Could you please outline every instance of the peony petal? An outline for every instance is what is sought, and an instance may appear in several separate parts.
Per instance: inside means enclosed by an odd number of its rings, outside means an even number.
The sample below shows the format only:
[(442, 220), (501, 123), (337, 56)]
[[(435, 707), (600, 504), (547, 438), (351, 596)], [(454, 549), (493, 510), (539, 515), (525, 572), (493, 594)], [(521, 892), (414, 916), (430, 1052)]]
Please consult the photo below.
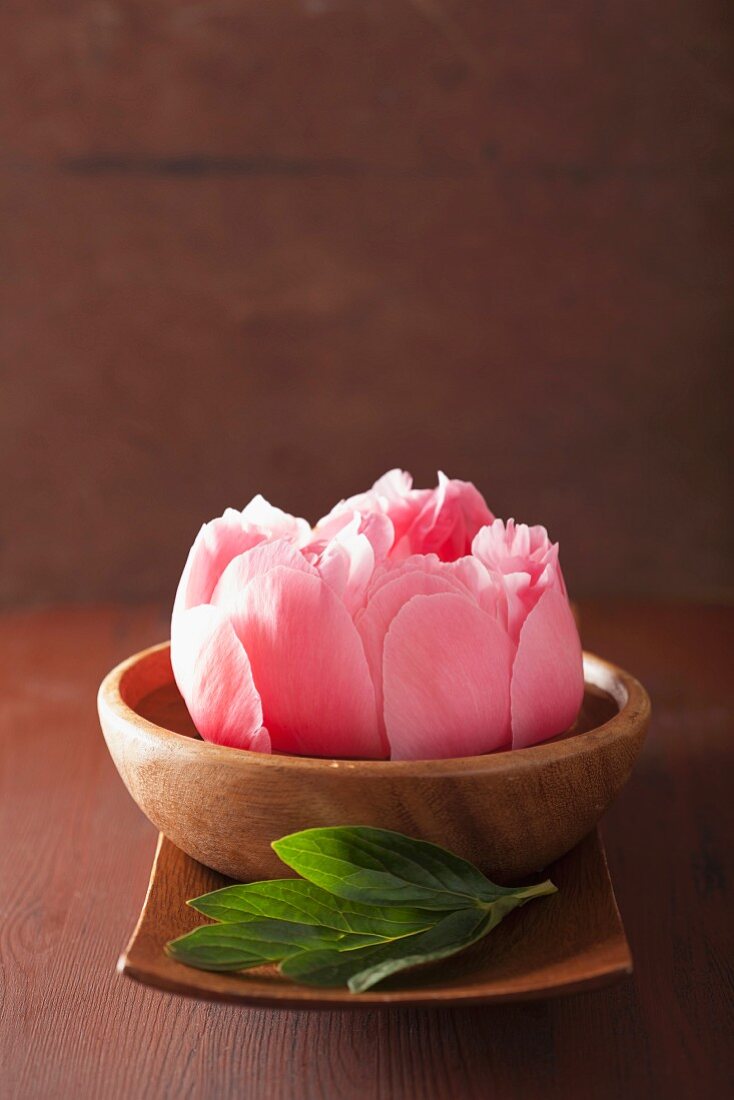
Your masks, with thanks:
[(396, 543), (394, 556), (398, 557), (408, 553), (436, 553), (442, 561), (451, 562), (470, 553), (472, 542), (477, 532), (485, 525), (492, 523), (494, 518), (483, 497), (472, 483), (448, 478), (439, 470), (437, 488), (429, 492), (420, 510), (405, 532), (402, 541)]
[(257, 494), (242, 511), (242, 517), (245, 522), (267, 531), (269, 537), (273, 539), (282, 538), (288, 538), (300, 545), (308, 541), (311, 534), (311, 527), (307, 520), (292, 515), (272, 505), (262, 495)]
[(274, 541), (260, 544), (233, 559), (227, 566), (221, 576), (211, 597), (211, 603), (224, 609), (233, 607), (247, 583), (254, 577), (267, 572), (279, 565), (316, 575), (316, 568), (308, 563), (299, 550), (289, 541), (284, 538)]
[(299, 545), (308, 541), (311, 530), (306, 520), (294, 517), (271, 505), (259, 494), (240, 512), (228, 507), (223, 515), (202, 526), (190, 550), (177, 590), (173, 612), (174, 616), (186, 609), (210, 602), (213, 591), (223, 571), (232, 559), (262, 542), (285, 538)]
[(351, 615), (364, 605), (366, 591), (374, 569), (375, 557), (372, 545), (365, 535), (350, 531), (349, 527), (331, 541), (319, 558), (317, 568), (320, 575), (347, 607)]
[(533, 586), (530, 574), (523, 572), (516, 572), (503, 574), (497, 581), (503, 585), (506, 595), (508, 618), (508, 632), (516, 645), (519, 641), (520, 633), (528, 615), (533, 609), (545, 589), (539, 586)]
[(364, 610), (354, 618), (361, 638), (375, 691), (378, 721), (381, 734), (385, 736), (385, 726), (383, 712), (383, 655), (385, 636), (395, 616), (410, 599), (418, 595), (435, 595), (441, 593), (463, 593), (452, 577), (398, 567), (394, 576), (385, 583), (373, 594)]
[(461, 568), (454, 568), (458, 563), (443, 563), (436, 554), (415, 554), (400, 561), (391, 561), (384, 563), (376, 569), (368, 589), (368, 599), (372, 598), (380, 588), (409, 573), (415, 572), (440, 576), (445, 580), (450, 589), (460, 594), (468, 592), (475, 593), (475, 583), (469, 581), (467, 572)]
[(270, 741), (267, 731), (262, 728), (262, 710), (260, 698), (255, 687), (248, 658), (231, 625), (221, 611), (211, 606), (203, 605), (182, 612), (174, 618), (171, 643), (171, 658), (175, 679), (196, 727), (202, 737), (209, 741), (238, 748), (264, 752), (270, 752)]
[(316, 576), (280, 566), (252, 579), (241, 594), (231, 621), (250, 659), (254, 681), (261, 696), (266, 724), (275, 750), (302, 754), (361, 758), (384, 757), (387, 750), (378, 733), (374, 692), (360, 639), (348, 611), (327, 584)]
[[(381, 507), (391, 520), (394, 531), (394, 549), (400, 544), (406, 532), (417, 516), (427, 500), (431, 497), (432, 491), (428, 489), (412, 489), (413, 480), (411, 474), (396, 468), (387, 472), (374, 483), (371, 493), (380, 503)], [(406, 556), (412, 551), (406, 546), (405, 553), (400, 556)]]
[(379, 512), (372, 512), (363, 516), (359, 532), (368, 539), (373, 549), (376, 563), (385, 560), (393, 544), (395, 537), (395, 529), (392, 521), (387, 514)]
[(409, 473), (398, 468), (393, 468), (376, 480), (372, 487), (372, 493), (384, 498), (390, 503), (397, 503), (407, 498), (412, 490), (413, 478)]
[(320, 550), (344, 528), (353, 520), (356, 509), (348, 507), (345, 502), (340, 502), (330, 513), (319, 520), (312, 531), (312, 539), (307, 548)]
[(576, 626), (568, 601), (557, 586), (545, 590), (523, 625), (513, 669), (511, 697), (512, 707), (513, 747), (520, 748), (542, 741), (567, 730), (576, 719), (582, 702), (584, 688), (581, 645)]
[(507, 595), (499, 577), (490, 571), (475, 557), (468, 555), (451, 562), (442, 562), (436, 554), (416, 554), (397, 562), (390, 561), (376, 568), (370, 583), (367, 594), (369, 602), (383, 586), (391, 583), (399, 577), (410, 572), (417, 572), (439, 576), (446, 582), (446, 591), (455, 591), (460, 595), (467, 594), (486, 611), (506, 626), (507, 622)]
[(267, 539), (267, 534), (244, 520), (242, 514), (233, 509), (227, 509), (223, 515), (202, 526), (191, 548), (178, 586), (173, 609), (174, 618), (180, 612), (199, 605), (209, 603), (216, 585), (223, 571), (233, 558)]
[(394, 468), (377, 480), (371, 489), (341, 501), (326, 516), (319, 520), (314, 530), (315, 538), (323, 540), (329, 540), (350, 521), (356, 510), (366, 521), (373, 516), (375, 520), (374, 527), (366, 522), (361, 533), (366, 533), (373, 545), (377, 559), (381, 560), (401, 538), (418, 513), (424, 502), (431, 494), (430, 490), (412, 490), (412, 479), (409, 473)]
[(312, 533), (312, 538), (306, 549), (320, 552), (336, 537), (352, 526), (355, 516), (359, 518), (358, 531), (367, 537), (373, 548), (377, 561), (383, 561), (387, 556), (395, 539), (395, 530), (389, 515), (379, 510), (360, 510), (340, 504), (330, 515), (321, 520)]
[[(365, 517), (382, 515), (391, 522), (392, 542), (384, 550), (395, 561), (401, 561), (415, 553), (436, 552), (442, 560), (451, 561), (469, 553), (472, 539), (478, 530), (494, 519), (484, 499), (472, 483), (449, 479), (439, 471), (437, 489), (413, 489), (410, 474), (394, 468), (377, 480), (371, 489), (340, 502), (329, 514), (320, 520), (315, 529), (315, 537), (322, 540), (331, 538), (349, 521), (355, 510)], [(373, 538), (377, 559), (381, 559), (382, 540), (378, 546)]]
[(528, 574), (530, 583), (535, 586), (549, 565), (557, 568), (558, 544), (550, 542), (545, 528), (541, 526), (528, 527), (524, 524), (517, 524), (511, 519), (506, 523), (499, 519), (479, 529), (472, 543), (472, 553), (477, 557), (492, 571), (507, 575), (517, 573)]
[[(375, 548), (365, 532), (365, 518), (355, 511), (350, 521), (333, 535), (326, 544), (319, 541), (313, 542), (306, 547), (304, 552), (312, 557), (318, 573), (342, 600), (352, 614), (364, 605), (367, 587), (375, 569)], [(388, 526), (392, 530), (389, 520), (385, 517), (381, 517)]]
[(483, 610), (490, 614), (506, 626), (507, 620), (507, 594), (499, 579), (494, 575), (475, 557), (467, 555), (450, 562), (441, 563), (442, 570), (449, 576), (461, 583)]
[(315, 538), (303, 548), (303, 553), (313, 562), (321, 576), (343, 600), (352, 614), (364, 605), (368, 585), (371, 581), (377, 562), (383, 562), (392, 544), (394, 533), (392, 523), (387, 516), (379, 512), (364, 515), (354, 510), (348, 520), (346, 513), (314, 531)]
[(393, 759), (432, 759), (479, 754), (510, 746), (510, 678), (513, 647), (503, 627), (468, 599), (454, 593), (413, 597), (395, 617), (387, 633), (384, 648), (384, 716)]
[(529, 527), (509, 519), (506, 524), (501, 520), (497, 520), (479, 530), (472, 544), (472, 555), (480, 560), (505, 590), (509, 633), (517, 644), (524, 623), (545, 591), (551, 587), (557, 587), (565, 596), (565, 588), (558, 563), (558, 544), (551, 543), (543, 526)]

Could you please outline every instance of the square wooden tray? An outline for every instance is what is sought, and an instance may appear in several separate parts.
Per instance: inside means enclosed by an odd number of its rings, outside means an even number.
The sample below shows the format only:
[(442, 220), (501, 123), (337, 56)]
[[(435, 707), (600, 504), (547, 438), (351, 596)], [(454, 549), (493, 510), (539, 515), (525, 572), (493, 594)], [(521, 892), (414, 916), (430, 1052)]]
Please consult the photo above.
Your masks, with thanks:
[(161, 834), (158, 843), (148, 891), (136, 929), (117, 966), (121, 974), (161, 989), (196, 997), (273, 1006), (308, 1008), (354, 1008), (384, 1005), (429, 1006), (463, 1005), (549, 997), (601, 986), (631, 973), (632, 959), (613, 892), (602, 842), (596, 830), (546, 871), (560, 891), (509, 915), (486, 939), (452, 959), (400, 975), (361, 995), (352, 995), (345, 989), (319, 989), (297, 985), (279, 976), (273, 966), (231, 975), (191, 969), (165, 956), (164, 944), (204, 921), (185, 901), (228, 884), (230, 880), (190, 858)]

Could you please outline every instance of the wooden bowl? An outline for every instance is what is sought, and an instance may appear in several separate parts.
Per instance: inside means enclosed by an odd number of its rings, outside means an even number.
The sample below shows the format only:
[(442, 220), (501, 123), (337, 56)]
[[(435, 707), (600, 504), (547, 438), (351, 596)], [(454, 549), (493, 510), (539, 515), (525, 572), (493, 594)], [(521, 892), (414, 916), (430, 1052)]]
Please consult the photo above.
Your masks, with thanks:
[(211, 744), (198, 737), (172, 676), (168, 642), (136, 654), (112, 670), (102, 682), (97, 700), (100, 720), (111, 756), (131, 795), (153, 824), (182, 850), (209, 867), (241, 881), (285, 876), (288, 872), (269, 847), (272, 840), (309, 826), (372, 825), (391, 829), (446, 846), (501, 882), (539, 871), (574, 847), (594, 826), (628, 778), (649, 724), (650, 701), (642, 685), (628, 673), (593, 655), (584, 654), (586, 690), (580, 718), (569, 733), (534, 747), (474, 757), (421, 761), (361, 761), (260, 754)]

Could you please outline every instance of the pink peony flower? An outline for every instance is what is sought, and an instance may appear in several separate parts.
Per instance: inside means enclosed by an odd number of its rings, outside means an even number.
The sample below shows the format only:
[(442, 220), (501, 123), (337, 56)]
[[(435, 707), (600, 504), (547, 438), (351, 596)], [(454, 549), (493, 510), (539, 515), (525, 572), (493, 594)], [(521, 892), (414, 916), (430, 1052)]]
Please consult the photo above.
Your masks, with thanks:
[(341, 503), (311, 531), (306, 521), (285, 514), (258, 497), (241, 513), (231, 510), (202, 528), (189, 554), (173, 607), (171, 657), (176, 680), (199, 732), (208, 740), (241, 748), (325, 756), (408, 759), (463, 756), (528, 745), (562, 732), (575, 721), (583, 691), (580, 644), (560, 571), (557, 546), (550, 543), (544, 529), (495, 520), (474, 486), (440, 476), (436, 490), (413, 490), (409, 475), (391, 470), (368, 492)]

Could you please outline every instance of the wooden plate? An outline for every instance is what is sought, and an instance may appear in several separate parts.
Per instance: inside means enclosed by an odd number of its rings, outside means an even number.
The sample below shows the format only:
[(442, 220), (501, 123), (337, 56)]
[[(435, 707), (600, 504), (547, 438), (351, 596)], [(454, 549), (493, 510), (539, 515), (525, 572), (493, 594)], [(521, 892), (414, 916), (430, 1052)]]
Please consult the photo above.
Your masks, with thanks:
[(604, 985), (632, 972), (632, 960), (612, 888), (604, 851), (598, 832), (594, 831), (565, 856), (549, 867), (547, 874), (559, 888), (558, 894), (529, 904), (513, 913), (483, 941), (456, 957), (391, 979), (364, 994), (354, 995), (347, 991), (300, 986), (281, 978), (271, 966), (238, 974), (223, 974), (194, 970), (165, 956), (164, 943), (202, 923), (203, 918), (185, 904), (186, 900), (228, 884), (230, 880), (190, 858), (160, 834), (148, 890), (139, 922), (117, 968), (124, 975), (159, 988), (196, 997), (274, 1006), (308, 1008), (337, 1008), (403, 1004), (412, 1006), (461, 1005), (547, 997)]

